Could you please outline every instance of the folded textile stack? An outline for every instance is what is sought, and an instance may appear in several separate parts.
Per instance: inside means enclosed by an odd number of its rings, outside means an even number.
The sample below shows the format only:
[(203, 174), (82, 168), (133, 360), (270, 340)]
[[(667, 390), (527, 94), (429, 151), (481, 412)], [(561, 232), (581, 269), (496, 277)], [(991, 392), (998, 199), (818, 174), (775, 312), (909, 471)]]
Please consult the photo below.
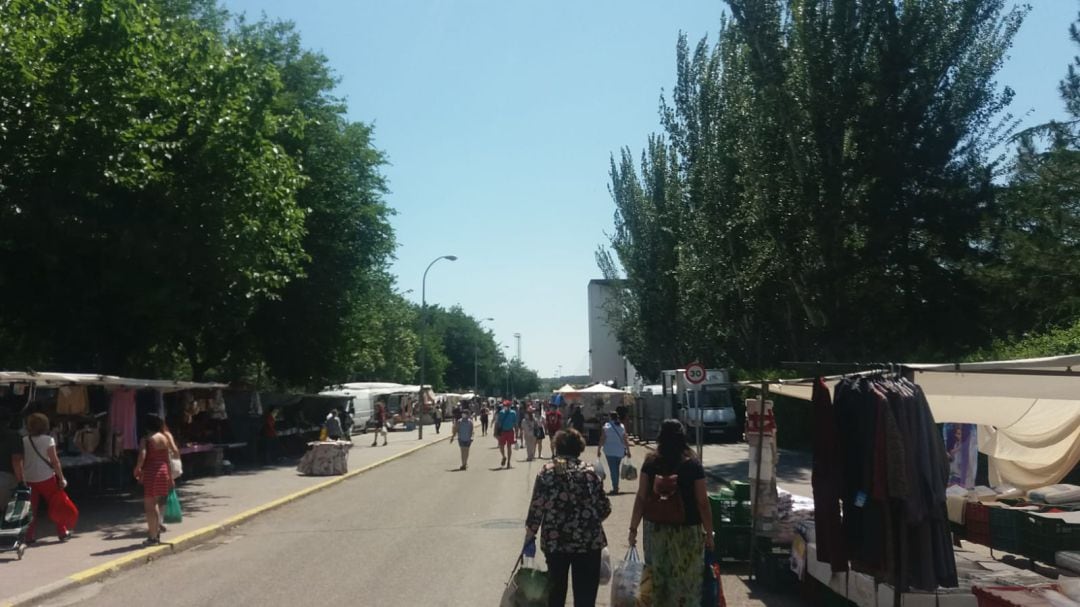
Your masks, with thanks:
[(808, 521), (812, 523), (814, 516), (814, 504), (813, 499), (794, 495), (782, 489), (778, 489), (776, 534), (773, 543), (783, 545), (791, 544), (797, 529), (801, 523)]

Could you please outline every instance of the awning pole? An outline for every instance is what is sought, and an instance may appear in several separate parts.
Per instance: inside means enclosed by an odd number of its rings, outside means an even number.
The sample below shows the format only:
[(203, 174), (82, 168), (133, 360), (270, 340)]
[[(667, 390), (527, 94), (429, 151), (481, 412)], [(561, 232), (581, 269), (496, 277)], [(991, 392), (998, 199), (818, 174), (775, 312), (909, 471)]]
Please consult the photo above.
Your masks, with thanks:
[(759, 402), (757, 461), (755, 475), (753, 482), (752, 520), (749, 559), (750, 567), (749, 578), (753, 581), (755, 569), (754, 565), (755, 549), (758, 539), (758, 521), (759, 503), (761, 499), (761, 476), (765, 419), (765, 405), (768, 395), (769, 385), (767, 381), (762, 381), (761, 394)]

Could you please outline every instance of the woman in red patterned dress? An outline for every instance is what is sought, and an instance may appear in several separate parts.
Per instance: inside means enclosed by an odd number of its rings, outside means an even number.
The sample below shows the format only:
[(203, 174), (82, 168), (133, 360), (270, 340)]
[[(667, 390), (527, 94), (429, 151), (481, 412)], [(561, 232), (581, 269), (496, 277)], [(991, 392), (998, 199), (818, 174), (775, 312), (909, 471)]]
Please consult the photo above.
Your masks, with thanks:
[(161, 504), (174, 485), (169, 465), (170, 454), (179, 457), (179, 451), (170, 435), (165, 429), (164, 419), (151, 415), (146, 418), (145, 426), (147, 430), (147, 436), (141, 441), (138, 459), (135, 469), (135, 478), (144, 486), (144, 508), (147, 519), (149, 537), (144, 543), (148, 545), (160, 544), (160, 533), (166, 530), (161, 517)]

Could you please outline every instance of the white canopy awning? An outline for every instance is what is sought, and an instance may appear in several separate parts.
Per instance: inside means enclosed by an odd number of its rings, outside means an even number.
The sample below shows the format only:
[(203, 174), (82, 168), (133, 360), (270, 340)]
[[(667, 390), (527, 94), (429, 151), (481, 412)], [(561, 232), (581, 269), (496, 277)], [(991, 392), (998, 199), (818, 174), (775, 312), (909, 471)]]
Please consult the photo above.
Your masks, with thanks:
[[(979, 425), (979, 448), (990, 457), (992, 482), (1007, 482), (1021, 488), (1030, 488), (1057, 483), (1080, 462), (1080, 371), (1080, 354), (1044, 358), (953, 364), (908, 364), (904, 366), (916, 371), (915, 381), (923, 388), (936, 422), (970, 423)], [(769, 392), (806, 400), (811, 398), (811, 386), (803, 382), (778, 382), (769, 384)], [(828, 382), (831, 389), (839, 379), (835, 378)]]
[(555, 393), (562, 394), (572, 394), (581, 392), (582, 391), (569, 384), (565, 384), (565, 385), (555, 391)]
[(166, 392), (197, 389), (222, 389), (227, 388), (229, 384), (217, 383), (164, 380), (153, 380), (129, 378), (106, 375), (71, 373), (41, 372), (16, 372), (0, 371), (0, 383), (24, 383), (47, 387), (53, 387), (75, 385), (85, 385), (110, 386), (134, 388), (154, 388)]
[(616, 394), (623, 395), (627, 393), (625, 391), (599, 383), (579, 391), (577, 393), (592, 395), (614, 395)]

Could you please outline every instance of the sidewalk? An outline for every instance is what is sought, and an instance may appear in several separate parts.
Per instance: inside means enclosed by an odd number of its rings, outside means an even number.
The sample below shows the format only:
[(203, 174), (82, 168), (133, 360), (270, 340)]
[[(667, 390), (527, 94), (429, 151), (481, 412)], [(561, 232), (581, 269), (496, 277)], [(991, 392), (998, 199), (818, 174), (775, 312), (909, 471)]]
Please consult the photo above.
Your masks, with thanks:
[[(735, 481), (748, 481), (750, 476), (748, 443), (735, 443), (733, 444), (706, 444), (703, 448), (703, 463), (707, 475), (713, 479), (726, 482)], [(778, 487), (798, 496), (812, 497), (811, 479), (812, 475), (812, 453), (781, 449), (777, 473)]]
[[(27, 593), (36, 593), (47, 587), (61, 585), (86, 576), (88, 570), (107, 570), (113, 568), (115, 559), (156, 555), (160, 549), (145, 549), (141, 545), (147, 533), (140, 491), (132, 495), (106, 496), (91, 501), (79, 500), (80, 518), (74, 537), (67, 543), (57, 542), (54, 529), (42, 512), (37, 545), (28, 548), (22, 561), (16, 561), (13, 553), (0, 554), (0, 606), (28, 598)], [(247, 516), (253, 510), (277, 501), (284, 503), (296, 494), (340, 477), (312, 477), (299, 475), (293, 462), (282, 466), (240, 469), (228, 476), (194, 478), (180, 483), (178, 490), (183, 509), (183, 523), (169, 526), (169, 531), (161, 537), (164, 542), (177, 541), (186, 545), (202, 537), (196, 530), (207, 531), (206, 538), (218, 527), (233, 524), (238, 515)], [(390, 432), (388, 446), (370, 447), (371, 434), (356, 435), (349, 457), (349, 473), (407, 454), (414, 449), (449, 439), (450, 433), (436, 434), (433, 427), (426, 427), (423, 441), (418, 440), (415, 432)]]

